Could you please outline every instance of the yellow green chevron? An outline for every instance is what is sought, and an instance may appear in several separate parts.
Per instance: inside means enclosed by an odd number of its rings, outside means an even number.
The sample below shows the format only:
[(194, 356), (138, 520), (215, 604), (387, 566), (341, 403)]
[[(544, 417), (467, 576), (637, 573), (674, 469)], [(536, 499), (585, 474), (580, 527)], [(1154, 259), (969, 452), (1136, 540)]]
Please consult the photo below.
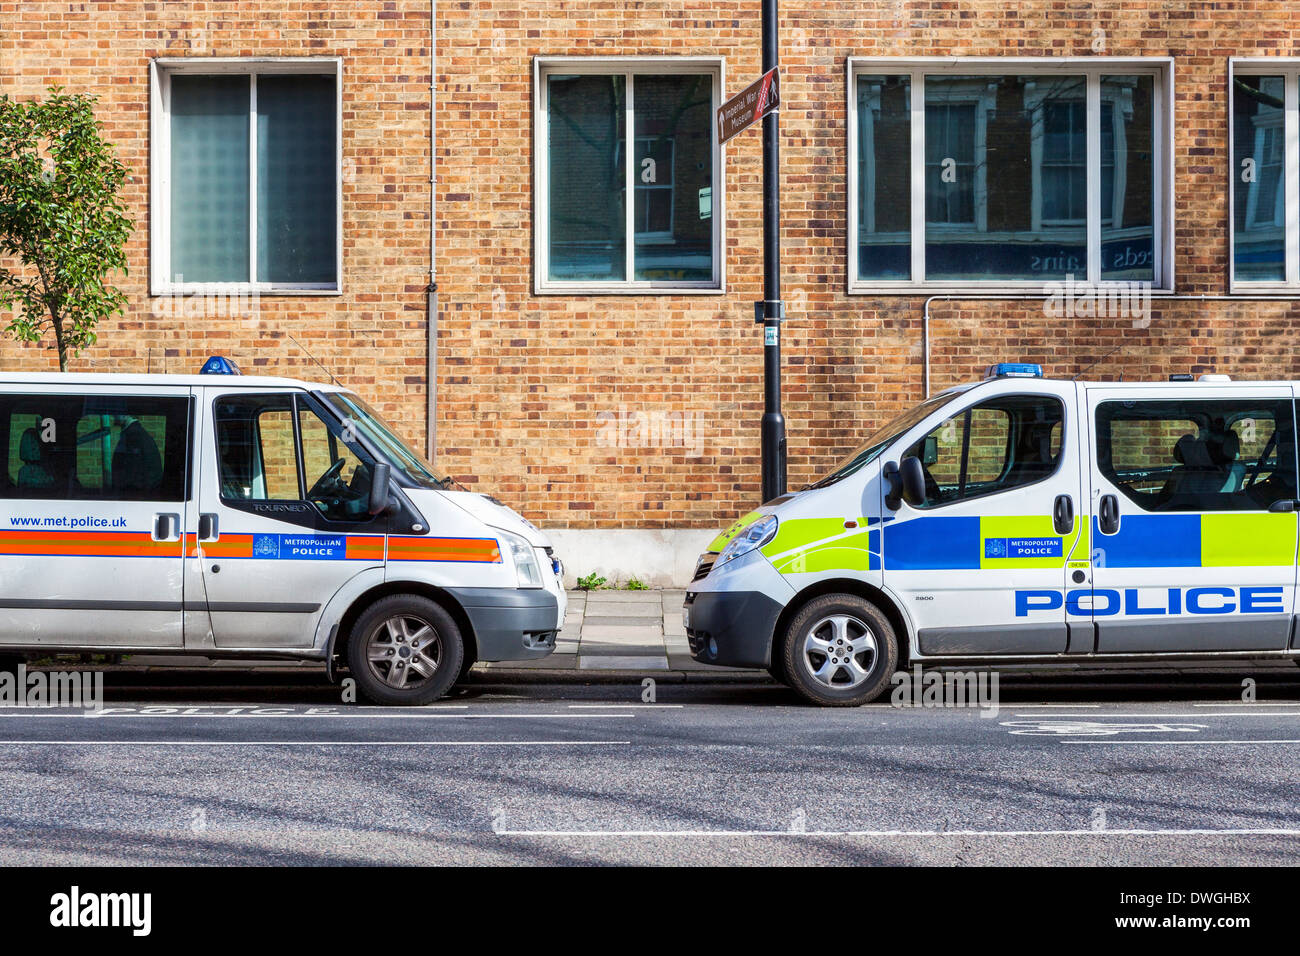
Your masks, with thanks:
[(763, 515), (760, 511), (755, 510), (743, 516), (716, 537), (708, 546), (708, 552), (719, 552), (737, 535), (747, 527)]
[[(823, 518), (797, 519), (779, 523), (777, 536), (761, 549), (779, 573), (810, 573), (831, 570), (869, 570), (873, 565), (871, 559), (871, 539), (876, 530), (868, 531), (866, 517), (850, 518)], [(850, 529), (845, 526), (846, 520), (856, 520), (858, 528)], [(879, 566), (878, 556), (874, 566)]]

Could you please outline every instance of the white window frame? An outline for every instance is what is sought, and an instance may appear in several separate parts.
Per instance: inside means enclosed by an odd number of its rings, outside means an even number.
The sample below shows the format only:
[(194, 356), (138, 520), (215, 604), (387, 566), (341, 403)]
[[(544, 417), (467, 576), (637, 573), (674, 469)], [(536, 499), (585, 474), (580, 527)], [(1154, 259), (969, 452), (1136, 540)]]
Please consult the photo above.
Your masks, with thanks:
[[(1255, 58), (1231, 58), (1228, 62), (1228, 119), (1227, 123), (1228, 183), (1227, 215), (1229, 239), (1228, 253), (1229, 289), (1231, 293), (1294, 293), (1300, 290), (1300, 57), (1259, 57)], [(1281, 187), (1284, 191), (1285, 277), (1282, 281), (1237, 279), (1235, 268), (1236, 234), (1235, 196), (1240, 170), (1236, 165), (1235, 120), (1235, 77), (1240, 76), (1257, 76), (1278, 74), (1284, 78), (1284, 100), (1283, 121), (1284, 155)]]
[[(343, 61), (337, 57), (204, 58), (156, 58), (150, 64), (150, 293), (155, 296), (178, 295), (249, 294), (274, 295), (341, 295), (343, 291), (343, 202), (342, 179)], [(336, 140), (335, 155), (336, 185), (336, 280), (332, 283), (213, 282), (173, 282), (170, 266), (170, 204), (171, 182), (170, 98), (171, 76), (178, 75), (246, 75), (250, 77), (250, 239), (249, 244), (250, 278), (257, 275), (256, 76), (272, 74), (313, 74), (334, 76), (336, 89)]]
[[(1088, 163), (1086, 243), (1088, 251), (1087, 274), (1075, 278), (1100, 287), (1128, 285), (1129, 280), (1101, 279), (1101, 77), (1112, 75), (1149, 75), (1153, 77), (1154, 148), (1153, 173), (1156, 210), (1153, 217), (1153, 250), (1155, 255), (1153, 293), (1172, 293), (1175, 287), (1173, 239), (1174, 233), (1172, 106), (1174, 102), (1173, 57), (850, 57), (846, 58), (847, 205), (846, 292), (851, 295), (910, 294), (1016, 294), (1042, 291), (1045, 282), (1056, 280), (925, 280), (925, 75), (947, 73), (957, 75), (1076, 75), (1085, 77)], [(857, 78), (866, 75), (908, 75), (910, 83), (908, 102), (911, 125), (911, 280), (858, 279), (858, 146)], [(1040, 189), (1041, 166), (1034, 162), (1029, 189)]]
[[(725, 157), (713, 117), (721, 104), (725, 83), (725, 60), (718, 56), (539, 56), (533, 58), (534, 294), (616, 294), (633, 295), (656, 294), (723, 294), (725, 290), (726, 209), (725, 204)], [(551, 74), (624, 75), (626, 87), (624, 138), (635, 140), (635, 74), (709, 74), (713, 78), (710, 116), (712, 172), (712, 278), (708, 280), (592, 280), (574, 281), (549, 279), (549, 179), (547, 139), (548, 122), (545, 78)], [(626, 277), (634, 276), (636, 164), (626, 161)]]

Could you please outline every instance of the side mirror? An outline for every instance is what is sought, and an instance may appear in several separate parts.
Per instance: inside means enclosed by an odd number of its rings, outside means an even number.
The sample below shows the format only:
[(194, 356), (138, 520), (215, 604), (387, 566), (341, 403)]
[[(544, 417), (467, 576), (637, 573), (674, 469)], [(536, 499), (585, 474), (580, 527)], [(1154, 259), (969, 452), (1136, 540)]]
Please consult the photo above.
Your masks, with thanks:
[(1293, 499), (1282, 499), (1272, 503), (1268, 510), (1271, 513), (1291, 513), (1296, 511), (1297, 502)]
[(913, 507), (923, 505), (926, 499), (926, 486), (924, 469), (920, 460), (914, 456), (909, 456), (902, 459), (898, 467), (903, 500)]
[(884, 498), (884, 505), (891, 510), (897, 510), (901, 503), (901, 482), (898, 462), (888, 461), (882, 467), (882, 479), (887, 483)]
[(390, 493), (391, 466), (385, 462), (380, 462), (373, 465), (368, 507), (369, 515), (377, 516), (389, 510), (391, 500)]
[(937, 436), (929, 435), (923, 441), (921, 460), (923, 465), (930, 466), (936, 464), (939, 458), (938, 440)]

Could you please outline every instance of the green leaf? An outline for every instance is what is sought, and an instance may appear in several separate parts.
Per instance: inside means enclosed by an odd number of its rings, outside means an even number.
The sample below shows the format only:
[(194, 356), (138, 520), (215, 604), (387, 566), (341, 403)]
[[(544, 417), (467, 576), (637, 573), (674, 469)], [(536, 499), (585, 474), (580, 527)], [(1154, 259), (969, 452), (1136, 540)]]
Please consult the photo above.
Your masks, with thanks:
[(93, 114), (97, 98), (84, 94), (68, 94), (53, 86), (44, 100), (16, 101), (7, 95), (0, 96), (0, 252), (17, 259), (18, 270), (0, 269), (0, 308), (17, 308), (5, 330), (18, 341), (40, 343), (58, 350), (61, 369), (69, 357), (96, 342), (96, 326), (103, 318), (125, 312), (126, 296), (109, 281), (113, 273), (126, 273), (125, 245), (134, 229), (119, 193), (128, 178), (128, 168), (120, 161)]

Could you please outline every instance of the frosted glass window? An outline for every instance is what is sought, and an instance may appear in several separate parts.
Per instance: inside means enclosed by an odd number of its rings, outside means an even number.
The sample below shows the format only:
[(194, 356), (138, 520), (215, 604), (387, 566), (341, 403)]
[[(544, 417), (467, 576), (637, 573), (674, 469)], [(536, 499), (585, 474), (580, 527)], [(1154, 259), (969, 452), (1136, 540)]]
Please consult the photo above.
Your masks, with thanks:
[(338, 129), (337, 78), (333, 73), (200, 75), (178, 72), (168, 76), (169, 179), (166, 281), (176, 284), (247, 283), (286, 288), (338, 288)]
[(200, 76), (178, 75), (171, 78), (171, 282), (244, 282), (249, 280), (249, 122), (250, 78), (246, 76)]

